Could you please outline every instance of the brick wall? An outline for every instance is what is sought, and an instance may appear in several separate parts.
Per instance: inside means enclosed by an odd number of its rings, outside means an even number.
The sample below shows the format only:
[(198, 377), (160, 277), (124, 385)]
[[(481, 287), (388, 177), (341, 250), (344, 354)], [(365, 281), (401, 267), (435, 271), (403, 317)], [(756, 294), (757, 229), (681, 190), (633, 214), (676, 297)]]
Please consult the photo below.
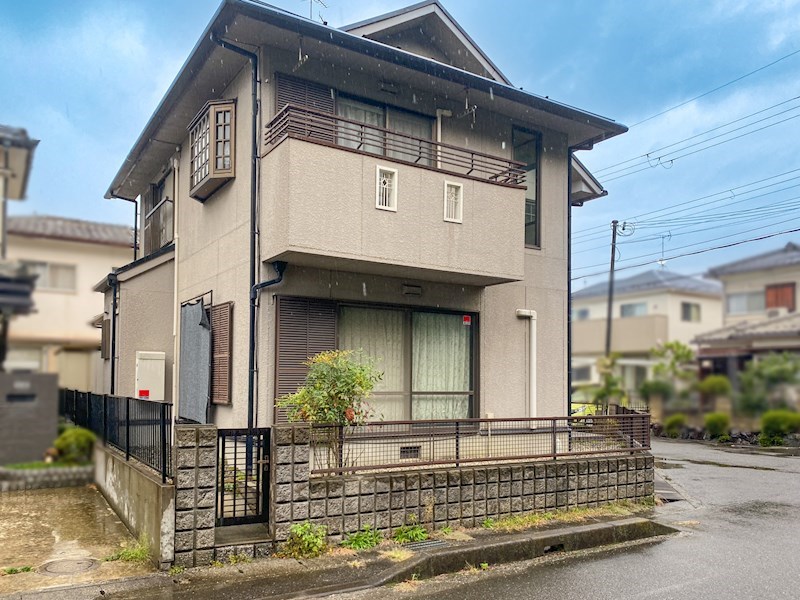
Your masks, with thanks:
[(477, 526), (487, 517), (497, 518), (530, 511), (542, 511), (559, 508), (597, 506), (620, 499), (642, 500), (653, 496), (653, 457), (649, 454), (584, 458), (554, 461), (537, 461), (524, 464), (417, 470), (395, 473), (310, 477), (309, 428), (301, 426), (286, 426), (273, 428), (271, 465), (273, 481), (270, 517), (276, 543), (286, 539), (291, 525), (307, 519), (327, 526), (330, 537), (335, 541), (345, 533), (356, 531), (367, 524), (379, 530), (389, 531), (412, 520), (436, 528), (447, 526)]

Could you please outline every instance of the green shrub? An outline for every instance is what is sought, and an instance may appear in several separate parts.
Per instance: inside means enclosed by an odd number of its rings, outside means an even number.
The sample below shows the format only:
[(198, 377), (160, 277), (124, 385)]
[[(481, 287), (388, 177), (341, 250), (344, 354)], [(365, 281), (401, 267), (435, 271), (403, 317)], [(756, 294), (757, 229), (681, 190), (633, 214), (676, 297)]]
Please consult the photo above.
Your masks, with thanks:
[(354, 550), (368, 550), (378, 545), (383, 539), (381, 532), (374, 530), (368, 525), (364, 525), (362, 530), (347, 535), (341, 543), (342, 546)]
[(720, 438), (720, 436), (727, 434), (730, 426), (730, 418), (728, 414), (721, 412), (713, 412), (715, 413), (710, 413), (705, 416), (705, 428), (712, 439)]
[(727, 396), (731, 394), (732, 388), (730, 381), (725, 375), (709, 375), (698, 384), (698, 391), (704, 395), (713, 396)]
[(322, 554), (327, 548), (327, 528), (323, 525), (314, 524), (308, 521), (291, 525), (288, 539), (280, 545), (278, 556), (297, 559), (302, 558), (313, 558)]
[(393, 536), (394, 541), (402, 544), (407, 543), (424, 541), (428, 539), (428, 533), (425, 528), (418, 524), (412, 524), (408, 525), (403, 525), (395, 529)]
[(60, 462), (68, 464), (78, 464), (90, 462), (93, 448), (96, 438), (95, 434), (88, 430), (80, 427), (73, 427), (67, 429), (55, 440), (54, 445), (59, 454)]
[(763, 446), (782, 445), (784, 436), (793, 433), (800, 433), (800, 413), (781, 409), (768, 411), (762, 415), (761, 424), (761, 433), (759, 437), (759, 443)]
[(732, 437), (728, 434), (724, 434), (718, 437), (717, 440), (720, 443), (728, 443), (732, 441)]
[(682, 413), (676, 413), (666, 418), (664, 424), (664, 430), (669, 437), (674, 438), (679, 437), (681, 430), (686, 425), (687, 419), (686, 415)]
[(640, 387), (639, 391), (642, 397), (646, 399), (653, 397), (659, 396), (664, 400), (670, 399), (674, 393), (673, 385), (669, 382), (661, 379), (655, 379), (651, 380), (646, 380)]

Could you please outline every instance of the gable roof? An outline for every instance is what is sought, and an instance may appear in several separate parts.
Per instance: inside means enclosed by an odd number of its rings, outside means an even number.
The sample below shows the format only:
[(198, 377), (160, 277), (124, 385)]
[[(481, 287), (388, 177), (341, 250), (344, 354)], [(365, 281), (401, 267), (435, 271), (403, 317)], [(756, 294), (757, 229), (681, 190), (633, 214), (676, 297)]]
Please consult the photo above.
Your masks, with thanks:
[(223, 0), (221, 4), (112, 180), (104, 197), (134, 200), (155, 177), (185, 137), (188, 124), (208, 99), (216, 97), (239, 73), (247, 61), (245, 57), (220, 48), (215, 40), (222, 38), (236, 40), (240, 44), (257, 44), (268, 38), (271, 43), (296, 43), (298, 36), (316, 42), (316, 48), (330, 60), (370, 62), (391, 71), (392, 77), (401, 84), (412, 76), (426, 75), (430, 86), (445, 94), (469, 88), (472, 99), (481, 104), (492, 103), (510, 116), (526, 121), (538, 121), (541, 126), (564, 132), (569, 147), (586, 148), (627, 131), (627, 127), (612, 120), (514, 87), (504, 83), (311, 20), (254, 0)]
[(789, 337), (796, 338), (800, 335), (800, 313), (791, 313), (789, 314), (749, 323), (743, 322), (718, 329), (696, 336), (694, 342), (709, 344), (728, 341), (744, 341), (756, 339)]
[(717, 278), (723, 276), (785, 267), (800, 264), (800, 246), (790, 241), (782, 248), (761, 254), (734, 261), (708, 270), (708, 276)]
[[(477, 74), (490, 77), (495, 80), (511, 85), (507, 78), (442, 5), (436, 0), (424, 0), (416, 4), (342, 27), (343, 31), (392, 45), (400, 35), (411, 30), (428, 36), (427, 43), (433, 43), (431, 33), (444, 34), (450, 39), (446, 40), (458, 47), (459, 51), (455, 56), (448, 56), (451, 65), (458, 66)], [(421, 33), (426, 25), (432, 28), (431, 32)], [(466, 67), (473, 61), (480, 69)], [(465, 54), (461, 55), (460, 49), (465, 50)], [(436, 26), (440, 23), (444, 28)]]
[(43, 238), (110, 245), (133, 248), (133, 229), (127, 226), (45, 215), (28, 215), (26, 216), (12, 216), (8, 218), (8, 234), (28, 237)]
[[(615, 280), (614, 290), (616, 295), (637, 294), (660, 291), (673, 292), (715, 297), (719, 298), (722, 294), (722, 287), (719, 282), (706, 280), (680, 274), (661, 269), (647, 271), (624, 279)], [(592, 285), (572, 293), (572, 299), (579, 299), (597, 297), (606, 297), (608, 293), (608, 281)]]
[(606, 196), (608, 193), (599, 181), (577, 157), (573, 155), (572, 160), (572, 176), (570, 196), (571, 206), (583, 206), (583, 203), (595, 199)]

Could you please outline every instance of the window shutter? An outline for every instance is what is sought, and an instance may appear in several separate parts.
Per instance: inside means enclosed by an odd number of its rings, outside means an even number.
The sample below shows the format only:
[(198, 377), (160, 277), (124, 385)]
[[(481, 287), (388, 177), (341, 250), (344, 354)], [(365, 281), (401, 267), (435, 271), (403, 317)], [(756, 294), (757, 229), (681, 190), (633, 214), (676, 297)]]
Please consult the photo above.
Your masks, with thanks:
[[(308, 369), (303, 363), (316, 354), (336, 348), (336, 304), (330, 301), (298, 298), (278, 297), (278, 317), (276, 375), (276, 398), (295, 392), (304, 384)], [(278, 408), (275, 417), (276, 423), (284, 423), (288, 421), (286, 408)]]
[(276, 113), (281, 111), (288, 103), (329, 113), (335, 113), (335, 104), (331, 87), (329, 87), (277, 73), (276, 78)]
[(215, 404), (231, 404), (231, 399), (230, 389), (231, 385), (232, 341), (232, 317), (233, 303), (229, 302), (212, 306), (209, 310), (209, 317), (212, 335), (211, 401)]
[(780, 308), (785, 307), (790, 313), (795, 311), (795, 283), (788, 283), (786, 284), (778, 284), (766, 286), (765, 293), (765, 305), (766, 309)]
[(101, 336), (101, 350), (100, 348), (101, 359), (107, 359), (111, 358), (110, 345), (110, 319), (103, 319), (102, 323)]

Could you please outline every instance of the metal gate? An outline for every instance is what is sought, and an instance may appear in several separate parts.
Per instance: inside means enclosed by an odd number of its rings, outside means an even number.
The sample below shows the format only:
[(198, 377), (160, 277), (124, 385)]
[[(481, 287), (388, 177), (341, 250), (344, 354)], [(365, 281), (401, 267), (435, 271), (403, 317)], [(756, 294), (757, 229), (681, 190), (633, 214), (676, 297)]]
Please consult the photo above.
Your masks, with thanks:
[(216, 525), (221, 526), (264, 522), (268, 520), (269, 498), (269, 462), (270, 428), (252, 429), (219, 429), (217, 449), (218, 457)]

